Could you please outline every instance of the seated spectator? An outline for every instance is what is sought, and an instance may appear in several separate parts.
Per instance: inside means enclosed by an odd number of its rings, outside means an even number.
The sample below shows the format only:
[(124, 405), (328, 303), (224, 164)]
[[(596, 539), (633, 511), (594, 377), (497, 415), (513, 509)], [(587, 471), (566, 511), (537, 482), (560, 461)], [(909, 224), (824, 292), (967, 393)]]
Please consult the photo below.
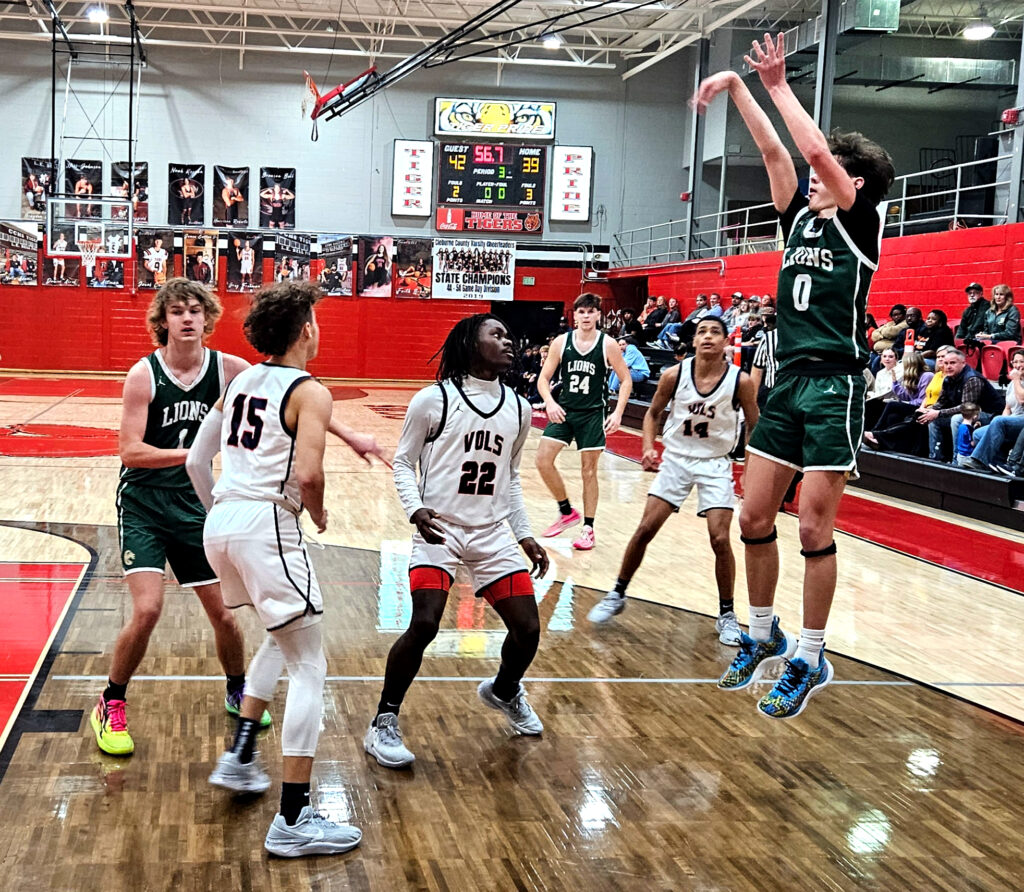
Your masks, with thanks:
[(698, 294), (696, 298), (696, 305), (694, 310), (683, 320), (684, 324), (688, 322), (696, 323), (701, 318), (709, 312), (708, 296), (705, 294)]
[(642, 336), (643, 327), (636, 317), (636, 312), (631, 308), (626, 308), (622, 310), (622, 323), (618, 335), (620, 337), (629, 337), (638, 338)]
[(746, 327), (742, 329), (741, 350), (741, 369), (749, 373), (752, 367), (753, 358), (761, 341), (765, 336), (765, 331), (760, 310), (748, 313)]
[(894, 381), (892, 389), (893, 399), (884, 403), (881, 414), (873, 429), (864, 433), (864, 442), (873, 448), (913, 455), (925, 456), (927, 452), (927, 431), (917, 420), (917, 410), (925, 404), (927, 391), (935, 375), (927, 370), (923, 359), (917, 352), (905, 354), (902, 366), (902, 379)]
[(980, 331), (974, 336), (979, 340), (989, 340), (994, 342), (1005, 341), (1019, 342), (1021, 333), (1020, 312), (1014, 305), (1014, 300), (1012, 291), (1008, 285), (1001, 284), (995, 286), (992, 291), (992, 302), (987, 311)]
[(705, 315), (721, 317), (723, 316), (723, 309), (721, 306), (721, 299), (720, 295), (716, 293), (712, 293), (709, 298), (709, 306), (708, 311)]
[(938, 348), (942, 346), (950, 346), (954, 344), (954, 334), (948, 324), (948, 318), (943, 310), (933, 309), (929, 313), (924, 323), (923, 334), (918, 336), (916, 343), (916, 350), (927, 360), (934, 360)]
[[(667, 349), (671, 349), (671, 345), (663, 340), (669, 325), (676, 325), (681, 323), (681, 317), (678, 302), (675, 298), (670, 298), (668, 305), (668, 310), (661, 324), (654, 333), (653, 341), (655, 346)], [(645, 327), (645, 334), (649, 331), (649, 327)]]
[(976, 339), (976, 334), (981, 328), (984, 322), (985, 315), (989, 308), (989, 301), (983, 297), (983, 288), (981, 284), (975, 282), (969, 284), (965, 290), (967, 297), (968, 305), (964, 310), (955, 333), (955, 338), (966, 339)]
[(903, 378), (903, 370), (898, 360), (894, 348), (889, 348), (882, 352), (880, 359), (880, 365), (872, 384), (867, 393), (867, 399), (884, 399), (892, 395), (894, 382)]
[(957, 431), (953, 429), (954, 417), (962, 414), (963, 403), (977, 403), (981, 411), (979, 416), (983, 423), (988, 423), (994, 413), (1001, 411), (1003, 400), (988, 381), (981, 374), (965, 365), (965, 355), (958, 350), (948, 350), (941, 357), (944, 374), (941, 393), (933, 406), (920, 412), (919, 418), (922, 424), (927, 424), (929, 429), (929, 457), (940, 461), (951, 462), (953, 457), (953, 445)]
[(971, 460), (971, 454), (974, 448), (973, 440), (974, 432), (981, 426), (979, 406), (975, 403), (967, 402), (962, 405), (961, 412), (962, 421), (960, 425), (955, 439), (954, 464), (963, 467)]
[(651, 312), (647, 314), (646, 319), (640, 318), (644, 322), (643, 341), (646, 342), (655, 339), (660, 331), (662, 325), (668, 314), (668, 308), (666, 300), (663, 296), (656, 297), (656, 306)]
[(1010, 382), (1007, 388), (1003, 413), (995, 418), (978, 433), (976, 445), (966, 460), (959, 463), (964, 467), (1016, 476), (1016, 471), (1009, 471), (1009, 461), (1003, 461), (1003, 452), (1015, 444), (1024, 430), (1024, 361), (1024, 352), (1018, 351), (1011, 359), (1011, 368), (1008, 375)]
[(726, 325), (730, 334), (736, 326), (740, 324), (736, 317), (740, 314), (743, 297), (742, 292), (737, 291), (732, 294), (730, 299), (731, 303), (729, 307), (725, 309), (721, 316)]
[(884, 350), (894, 348), (897, 343), (901, 341), (907, 326), (905, 305), (897, 304), (891, 308), (888, 322), (876, 328), (872, 335), (872, 346), (873, 354), (871, 364), (872, 371), (876, 371), (880, 364), (880, 356)]
[[(648, 317), (657, 308), (658, 304), (659, 298), (652, 296), (648, 296), (646, 303), (638, 318), (641, 325), (645, 325)], [(663, 298), (659, 299), (663, 301)]]
[[(618, 338), (618, 344), (630, 373), (634, 388), (636, 394), (636, 386), (646, 381), (650, 376), (650, 368), (644, 356), (632, 341), (627, 338)], [(618, 394), (620, 382), (616, 373), (611, 371), (608, 385), (610, 394)]]
[[(916, 306), (911, 306), (907, 308), (905, 320), (908, 328), (913, 330), (915, 334), (915, 339), (923, 335), (925, 328), (925, 324), (922, 310)], [(905, 337), (907, 332), (904, 332)]]

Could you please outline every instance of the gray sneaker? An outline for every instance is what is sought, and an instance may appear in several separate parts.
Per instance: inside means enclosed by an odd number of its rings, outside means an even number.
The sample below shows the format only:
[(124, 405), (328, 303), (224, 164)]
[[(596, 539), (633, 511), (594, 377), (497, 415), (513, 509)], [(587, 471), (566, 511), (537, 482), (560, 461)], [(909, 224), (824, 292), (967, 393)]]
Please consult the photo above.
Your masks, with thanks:
[(229, 751), (223, 753), (219, 759), (216, 767), (209, 777), (209, 783), (229, 790), (236, 793), (264, 793), (271, 784), (271, 779), (262, 769), (255, 758), (255, 754), (252, 762), (245, 764), (240, 762), (237, 754)]
[(589, 612), (587, 617), (590, 622), (601, 624), (606, 622), (623, 611), (626, 603), (625, 596), (614, 590), (608, 592), (601, 601), (596, 604)]
[(363, 834), (358, 828), (348, 825), (335, 823), (318, 814), (309, 806), (305, 806), (295, 824), (289, 826), (281, 814), (276, 815), (268, 831), (265, 841), (265, 849), (272, 854), (282, 857), (297, 857), (309, 855), (327, 855), (344, 853), (359, 845)]
[(393, 713), (383, 713), (372, 722), (364, 738), (364, 747), (367, 753), (373, 756), (380, 765), (390, 768), (399, 769), (410, 766), (416, 758), (404, 745), (398, 723), (398, 716)]
[(489, 707), (503, 712), (513, 728), (521, 734), (534, 736), (542, 733), (543, 725), (539, 718), (526, 699), (526, 692), (524, 686), (520, 683), (518, 692), (510, 702), (503, 701), (495, 696), (493, 692), (494, 678), (483, 681), (478, 687), (478, 694), (481, 700)]
[(723, 644), (730, 646), (739, 647), (741, 631), (735, 612), (730, 611), (719, 616), (715, 622), (715, 628), (719, 635), (719, 641)]

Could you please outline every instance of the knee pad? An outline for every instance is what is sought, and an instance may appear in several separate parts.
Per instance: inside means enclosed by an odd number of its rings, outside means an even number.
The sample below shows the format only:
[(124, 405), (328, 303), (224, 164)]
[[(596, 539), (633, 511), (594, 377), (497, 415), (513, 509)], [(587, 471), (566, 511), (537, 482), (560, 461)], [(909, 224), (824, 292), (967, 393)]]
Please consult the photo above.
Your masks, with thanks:
[(288, 670), (289, 686), (282, 726), (282, 753), (286, 756), (314, 756), (319, 735), (323, 708), (323, 693), (327, 664), (322, 647), (320, 624), (315, 624), (276, 636)]
[(770, 544), (776, 541), (777, 537), (777, 529), (774, 525), (771, 533), (763, 537), (755, 538), (750, 538), (741, 534), (740, 537), (741, 542), (745, 545), (763, 545)]
[(275, 640), (271, 635), (267, 635), (248, 667), (245, 689), (245, 693), (260, 700), (269, 701), (273, 699), (275, 689), (283, 670), (284, 664), (284, 658)]
[(837, 553), (837, 547), (834, 540), (830, 545), (818, 550), (810, 551), (801, 549), (800, 554), (806, 559), (822, 557), (834, 555)]

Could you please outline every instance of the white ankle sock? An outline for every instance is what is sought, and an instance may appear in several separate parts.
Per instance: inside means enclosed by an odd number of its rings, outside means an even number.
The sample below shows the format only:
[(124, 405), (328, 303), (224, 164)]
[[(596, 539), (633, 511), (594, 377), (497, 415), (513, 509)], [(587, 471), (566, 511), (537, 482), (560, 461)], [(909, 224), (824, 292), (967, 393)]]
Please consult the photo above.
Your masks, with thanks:
[(798, 647), (793, 659), (804, 659), (811, 668), (817, 668), (822, 649), (824, 645), (825, 633), (824, 629), (819, 630), (802, 628)]
[(774, 609), (772, 605), (761, 607), (751, 605), (749, 609), (749, 634), (752, 639), (759, 641), (767, 641), (770, 637), (774, 613)]

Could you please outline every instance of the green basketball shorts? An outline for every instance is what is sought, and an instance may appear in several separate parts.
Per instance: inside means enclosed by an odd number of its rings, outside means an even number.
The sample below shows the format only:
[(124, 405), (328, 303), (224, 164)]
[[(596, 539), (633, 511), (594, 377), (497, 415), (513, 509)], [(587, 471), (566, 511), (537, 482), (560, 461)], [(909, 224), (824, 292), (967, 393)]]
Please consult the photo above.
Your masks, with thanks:
[(555, 440), (569, 446), (575, 438), (578, 451), (604, 450), (606, 441), (603, 427), (605, 419), (603, 407), (589, 410), (575, 411), (566, 411), (566, 419), (560, 423), (549, 423), (544, 429), (542, 437)]

